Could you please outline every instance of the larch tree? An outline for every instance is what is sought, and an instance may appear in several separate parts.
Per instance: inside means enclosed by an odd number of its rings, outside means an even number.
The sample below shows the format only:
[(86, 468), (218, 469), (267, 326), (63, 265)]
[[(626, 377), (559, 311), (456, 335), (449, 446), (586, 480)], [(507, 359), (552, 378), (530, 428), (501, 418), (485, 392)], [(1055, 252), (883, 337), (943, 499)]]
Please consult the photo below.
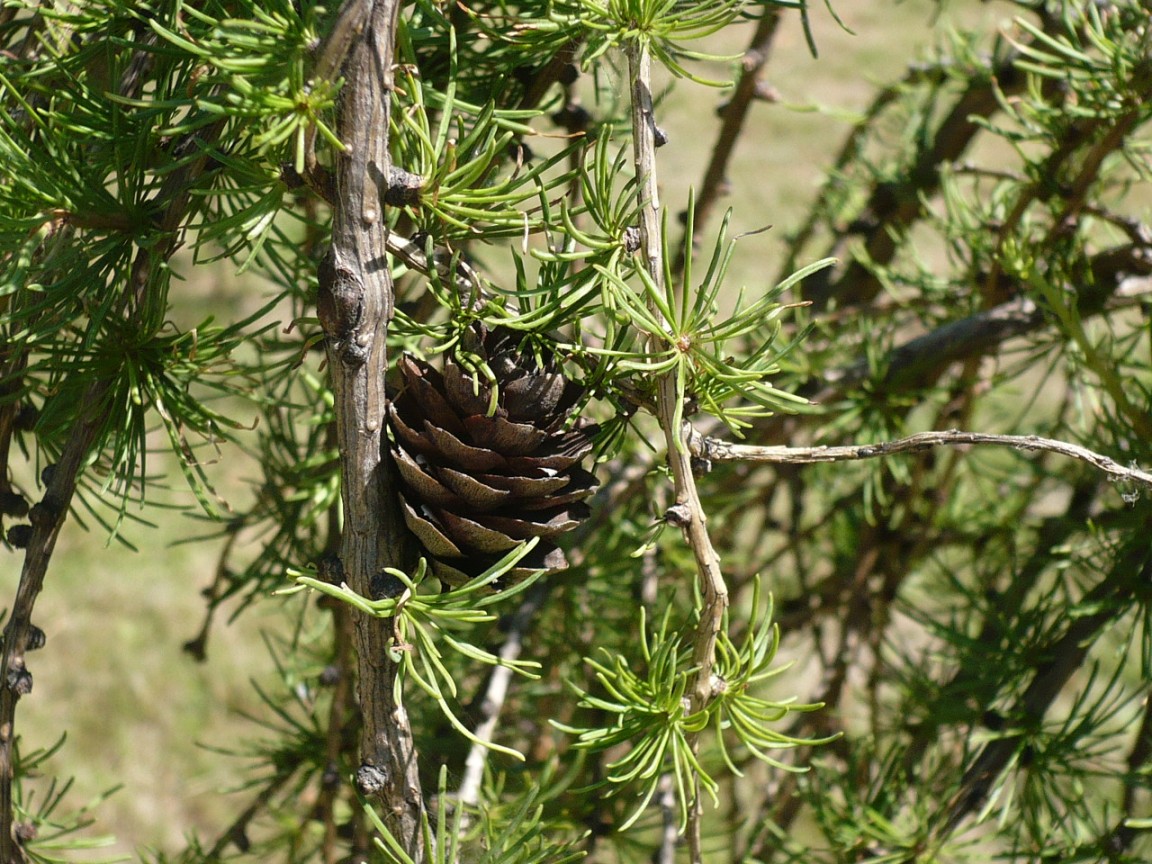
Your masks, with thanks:
[[(142, 853), (159, 861), (618, 862), (1140, 862), (1152, 857), (1152, 443), (1151, 10), (1138, 0), (1020, 0), (999, 28), (944, 30), (851, 121), (801, 219), (773, 228), (773, 245), (731, 226), (776, 222), (774, 212), (721, 213), (725, 194), (753, 185), (770, 201), (781, 178), (740, 172), (738, 156), (796, 118), (770, 83), (775, 42), (786, 28), (820, 50), (812, 19), (833, 20), (849, 0), (499, 0), (495, 1), (7, 0), (0, 7), (0, 501), (8, 566), (0, 700), (0, 863), (84, 860), (99, 814), (76, 808), (43, 767), (52, 749), (20, 721), (37, 665), (67, 663), (35, 620), (62, 531), (123, 539), (163, 516), (165, 475), (180, 477), (219, 557), (203, 630), (185, 648), (206, 663), (214, 612), (281, 609), (280, 692), (261, 692), (270, 720), (229, 822), (190, 835), (186, 849)], [(200, 269), (223, 262), (252, 301), (185, 320)], [(694, 105), (697, 147), (670, 139), (661, 122), (671, 92)], [(220, 493), (219, 464), (243, 458), (260, 480), (238, 495)], [(687, 201), (666, 198), (686, 158), (694, 178)]]

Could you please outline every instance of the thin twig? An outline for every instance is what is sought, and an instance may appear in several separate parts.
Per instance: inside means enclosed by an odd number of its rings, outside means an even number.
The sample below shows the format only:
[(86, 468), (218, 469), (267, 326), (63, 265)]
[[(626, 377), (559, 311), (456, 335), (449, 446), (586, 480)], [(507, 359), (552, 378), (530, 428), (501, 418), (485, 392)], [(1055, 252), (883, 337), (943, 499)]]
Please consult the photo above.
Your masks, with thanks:
[(528, 589), (524, 600), (509, 620), (505, 640), (499, 652), (501, 664), (493, 669), (483, 698), (479, 706), (479, 712), (482, 718), (473, 731), (475, 738), (465, 762), (465, 772), (456, 796), (460, 803), (473, 806), (479, 803), (479, 795), (489, 751), (486, 745), (492, 743), (514, 671), (512, 665), (520, 656), (525, 635), (551, 590), (552, 582), (542, 579)]
[(228, 563), (241, 535), (243, 521), (236, 521), (227, 527), (227, 539), (218, 556), (213, 581), (205, 592), (207, 600), (204, 618), (196, 635), (184, 643), (183, 650), (199, 662), (205, 662), (207, 658), (207, 645), (215, 614), (223, 600), (226, 584), (230, 576)]
[(691, 436), (690, 445), (694, 454), (715, 462), (748, 461), (788, 464), (806, 464), (860, 460), (923, 451), (937, 446), (988, 445), (1010, 447), (1019, 450), (1052, 452), (1085, 462), (1117, 479), (1145, 484), (1152, 487), (1152, 474), (1135, 467), (1125, 467), (1111, 458), (1076, 444), (1030, 435), (1005, 435), (947, 430), (923, 432), (892, 441), (861, 445), (801, 447), (741, 445), (695, 434)]
[[(663, 432), (676, 495), (676, 518), (694, 555), (700, 592), (703, 602), (693, 647), (693, 665), (696, 671), (690, 695), (691, 712), (701, 711), (712, 698), (716, 646), (728, 600), (727, 588), (720, 570), (719, 559), (708, 533), (705, 516), (692, 471), (691, 460), (678, 419), (683, 394), (679, 391), (676, 373), (661, 376), (657, 383), (657, 413)], [(656, 130), (651, 82), (651, 57), (643, 41), (629, 46), (628, 55), (632, 97), (631, 112), (641, 240), (640, 253), (659, 294), (664, 291), (664, 251), (662, 244), (660, 208), (655, 160)], [(701, 837), (702, 790), (698, 775), (693, 781), (693, 798), (688, 807), (688, 840), (690, 860), (695, 864), (702, 862)], [(689, 744), (694, 751), (698, 746), (699, 734), (690, 735)], [(652, 308), (653, 315), (660, 316), (659, 309)]]

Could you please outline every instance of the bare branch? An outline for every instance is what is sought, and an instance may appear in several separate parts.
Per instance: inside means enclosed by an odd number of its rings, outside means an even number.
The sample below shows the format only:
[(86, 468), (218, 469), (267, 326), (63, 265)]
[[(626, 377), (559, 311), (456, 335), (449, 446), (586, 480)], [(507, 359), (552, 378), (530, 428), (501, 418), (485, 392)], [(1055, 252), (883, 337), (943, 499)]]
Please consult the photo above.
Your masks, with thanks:
[(3, 638), (3, 660), (0, 666), (0, 861), (11, 864), (25, 860), (14, 829), (15, 812), (12, 791), (14, 772), (15, 710), (18, 699), (31, 691), (32, 679), (25, 662), (33, 609), (40, 593), (56, 541), (76, 489), (77, 479), (98, 436), (106, 413), (105, 401), (111, 388), (111, 381), (102, 378), (90, 385), (83, 399), (76, 423), (55, 467), (43, 499), (32, 508), (30, 518), (33, 528), (16, 594)]
[(741, 445), (695, 434), (689, 439), (693, 454), (715, 462), (746, 461), (793, 464), (851, 461), (923, 451), (937, 446), (988, 445), (1009, 447), (1019, 450), (1052, 452), (1085, 462), (1117, 479), (1145, 484), (1152, 487), (1152, 474), (1135, 467), (1125, 467), (1108, 457), (1078, 445), (1033, 435), (1006, 435), (949, 430), (918, 433), (904, 438), (874, 444), (806, 447)]

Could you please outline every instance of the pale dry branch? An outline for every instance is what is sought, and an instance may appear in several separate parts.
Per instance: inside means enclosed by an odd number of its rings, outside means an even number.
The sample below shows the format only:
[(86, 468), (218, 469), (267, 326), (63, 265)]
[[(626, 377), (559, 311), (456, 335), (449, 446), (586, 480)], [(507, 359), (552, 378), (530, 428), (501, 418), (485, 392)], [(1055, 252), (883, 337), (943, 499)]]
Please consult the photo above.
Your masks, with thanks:
[(479, 707), (480, 721), (473, 730), (475, 738), (465, 762), (465, 772), (456, 796), (461, 804), (476, 806), (479, 802), (482, 783), (490, 745), (494, 739), (514, 672), (513, 664), (518, 660), (522, 652), (524, 639), (541, 607), (551, 592), (552, 582), (540, 581), (530, 588), (517, 611), (510, 617), (504, 642), (499, 651), (500, 664), (493, 669)]
[(919, 433), (903, 438), (874, 444), (806, 447), (743, 445), (693, 433), (689, 441), (693, 454), (714, 462), (750, 461), (783, 464), (806, 464), (860, 460), (922, 451), (938, 446), (987, 445), (1007, 447), (1022, 451), (1041, 451), (1054, 453), (1082, 461), (1119, 480), (1140, 483), (1152, 488), (1152, 474), (1134, 466), (1126, 467), (1104, 455), (1075, 444), (1033, 435), (1008, 435), (946, 430)]
[[(695, 559), (699, 589), (703, 602), (693, 646), (693, 665), (696, 670), (690, 696), (691, 712), (700, 712), (713, 697), (712, 678), (718, 637), (728, 603), (728, 592), (720, 568), (719, 557), (713, 547), (691, 465), (691, 458), (679, 420), (679, 409), (682, 399), (674, 372), (660, 376), (657, 386), (657, 416), (663, 431), (676, 497), (677, 524), (681, 527)], [(660, 207), (655, 157), (657, 131), (655, 122), (651, 80), (651, 58), (646, 45), (638, 43), (631, 46), (628, 52), (632, 99), (631, 107), (634, 155), (640, 218), (640, 254), (658, 292), (664, 292), (664, 251), (662, 244)], [(690, 860), (695, 864), (703, 860), (701, 846), (702, 788), (698, 777), (693, 780), (693, 799), (688, 806), (688, 843)], [(693, 751), (698, 747), (699, 736), (697, 732), (688, 739)], [(651, 304), (653, 316), (661, 315), (655, 304)]]
[[(463, 804), (478, 805), (484, 771), (490, 751), (488, 746), (495, 738), (513, 674), (511, 664), (519, 658), (525, 641), (531, 634), (539, 613), (557, 585), (556, 580), (542, 579), (528, 590), (522, 603), (509, 618), (499, 656), (503, 664), (494, 669), (479, 703), (480, 720), (472, 731), (475, 739), (466, 758), (464, 774), (455, 797)], [(599, 532), (623, 503), (638, 493), (652, 467), (647, 458), (626, 467), (617, 466), (612, 479), (597, 491), (592, 508), (593, 516), (572, 532), (572, 556), (578, 558), (585, 543)]]

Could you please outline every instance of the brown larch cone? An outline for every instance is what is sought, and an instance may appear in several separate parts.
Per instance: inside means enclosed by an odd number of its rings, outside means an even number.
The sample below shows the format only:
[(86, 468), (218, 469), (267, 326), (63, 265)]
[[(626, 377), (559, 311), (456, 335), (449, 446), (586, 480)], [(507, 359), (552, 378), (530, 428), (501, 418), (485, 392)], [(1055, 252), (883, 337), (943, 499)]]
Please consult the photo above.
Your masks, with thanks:
[(579, 420), (567, 431), (561, 431), (584, 390), (580, 384), (566, 379), (552, 356), (520, 351), (521, 334), (500, 326), (490, 331), (477, 323), (469, 333), (471, 352), (485, 360), (495, 379), (495, 405), (492, 385), (484, 375), (469, 373), (452, 356), (446, 356), (443, 373), (405, 353), (398, 362), (403, 387), (389, 403), (393, 456), (402, 482), (401, 501), (406, 523), (422, 544), (435, 574), (444, 582), (457, 585), (484, 572), (521, 541), (539, 536), (538, 545), (499, 581), (508, 586), (539, 570), (556, 571), (569, 565), (553, 538), (577, 526), (590, 512), (583, 500), (595, 490), (598, 481), (578, 463), (590, 452), (597, 427)]

